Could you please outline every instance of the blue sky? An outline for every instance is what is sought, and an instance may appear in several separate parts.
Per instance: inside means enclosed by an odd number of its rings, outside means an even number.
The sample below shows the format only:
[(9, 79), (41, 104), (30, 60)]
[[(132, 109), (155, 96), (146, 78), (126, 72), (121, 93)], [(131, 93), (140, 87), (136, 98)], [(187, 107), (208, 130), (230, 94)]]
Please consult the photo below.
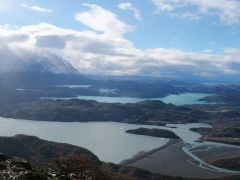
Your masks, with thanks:
[[(180, 1), (170, 0), (110, 0), (112, 1), (101, 0), (0, 0), (0, 24), (2, 28), (2, 39), (16, 34), (27, 35), (28, 39), (23, 42), (5, 41), (3, 45), (10, 47), (16, 46), (19, 51), (23, 49), (24, 43), (28, 45), (24, 51), (31, 51), (31, 54), (42, 52), (41, 54), (55, 53), (59, 54), (56, 47), (39, 47), (37, 41), (44, 36), (51, 37), (46, 43), (52, 44), (58, 43), (60, 38), (64, 43), (64, 51), (61, 49), (61, 56), (82, 72), (91, 74), (100, 73), (102, 68), (107, 74), (142, 74), (158, 76), (166, 75), (167, 69), (171, 69), (181, 66), (184, 72), (188, 69), (195, 69), (195, 75), (204, 76), (209, 76), (229, 74), (238, 74), (235, 64), (240, 63), (240, 37), (240, 1), (236, 0), (184, 0)], [(74, 42), (70, 35), (80, 37), (79, 41)], [(78, 43), (84, 39), (84, 44)], [(111, 46), (108, 51), (106, 48)], [(46, 26), (50, 29), (48, 32)]]
[[(1, 16), (0, 23), (20, 26), (40, 23), (45, 22), (67, 28), (72, 28), (78, 30), (82, 30), (86, 28), (76, 21), (74, 17), (75, 12), (83, 10), (82, 3), (91, 3), (99, 5), (117, 14), (121, 20), (136, 27), (135, 31), (126, 35), (127, 38), (134, 42), (137, 47), (141, 48), (174, 47), (189, 50), (199, 51), (209, 49), (215, 50), (217, 51), (227, 47), (240, 47), (240, 42), (239, 38), (240, 34), (240, 28), (238, 24), (235, 24), (231, 26), (220, 23), (217, 16), (204, 17), (200, 20), (178, 19), (171, 16), (164, 12), (160, 13), (156, 13), (157, 9), (149, 0), (145, 0), (141, 1), (137, 0), (131, 0), (131, 3), (138, 8), (142, 16), (142, 20), (135, 19), (130, 11), (123, 11), (117, 7), (120, 2), (129, 2), (127, 1), (113, 0), (109, 1), (99, 0), (86, 1), (80, 0), (72, 0), (70, 4), (67, 0), (34, 0), (26, 1), (22, 0), (15, 1), (17, 0), (0, 0), (1, 4), (0, 5), (9, 4), (5, 11), (1, 11)], [(35, 5), (41, 7), (52, 9), (54, 13), (38, 13), (25, 9), (20, 5), (24, 3), (33, 6)], [(195, 8), (190, 7), (189, 11)], [(216, 42), (213, 46), (212, 42)]]

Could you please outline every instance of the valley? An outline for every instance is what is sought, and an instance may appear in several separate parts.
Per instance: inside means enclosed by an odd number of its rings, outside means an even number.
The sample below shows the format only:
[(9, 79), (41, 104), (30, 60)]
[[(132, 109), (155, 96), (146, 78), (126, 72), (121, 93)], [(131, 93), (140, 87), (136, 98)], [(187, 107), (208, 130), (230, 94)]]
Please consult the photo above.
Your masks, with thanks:
[(0, 0), (0, 180), (240, 180), (240, 17), (240, 0), (115, 0), (111, 1), (101, 0), (19, 0)]
[[(210, 157), (205, 157), (203, 154), (197, 153), (196, 149), (215, 147), (228, 147), (224, 143), (238, 146), (240, 141), (238, 133), (239, 113), (239, 108), (235, 100), (232, 104), (233, 99), (224, 100), (224, 104), (209, 97), (221, 96), (232, 88), (237, 91), (238, 86), (228, 87), (226, 85), (215, 88), (208, 87), (201, 91), (201, 86), (186, 85), (182, 86), (180, 91), (172, 93), (170, 88), (163, 98), (159, 93), (154, 95), (149, 92), (149, 97), (135, 94), (127, 93), (127, 97), (120, 96), (124, 94), (122, 90), (117, 89), (118, 85), (122, 87), (122, 82), (116, 82), (114, 86), (110, 84), (103, 86), (89, 85), (89, 83), (82, 83), (79, 85), (71, 85), (67, 86), (63, 85), (50, 86), (46, 88), (34, 86), (30, 87), (20, 87), (2, 86), (0, 89), (3, 93), (0, 103), (5, 106), (0, 106), (1, 125), (3, 125), (0, 129), (0, 135), (7, 136), (13, 136), (17, 134), (33, 135), (47, 140), (64, 143), (68, 143), (89, 149), (102, 161), (125, 165), (144, 169), (149, 171), (154, 174), (159, 173), (166, 176), (171, 176), (189, 178), (198, 178), (205, 177), (214, 178), (237, 177), (239, 173), (226, 168), (223, 164), (226, 163), (226, 167), (230, 167), (229, 162), (231, 159), (231, 167), (238, 166), (234, 160), (238, 158), (238, 156), (228, 160), (228, 152), (232, 151), (235, 146), (225, 150), (225, 156), (226, 160), (221, 160), (217, 155), (223, 151), (217, 148), (215, 149), (214, 161), (209, 161)], [(178, 166), (185, 167), (188, 169), (178, 169), (172, 164), (181, 157), (182, 159), (178, 161)], [(170, 138), (179, 138), (181, 139), (174, 143)], [(158, 164), (148, 160), (152, 158), (157, 159)], [(130, 90), (131, 83), (129, 81), (125, 88)], [(148, 88), (158, 86), (154, 81)], [(171, 166), (162, 167), (167, 161)], [(188, 173), (190, 168), (196, 173)], [(65, 133), (65, 137), (61, 135), (60, 131)], [(96, 85), (103, 83), (95, 81)], [(163, 85), (167, 90), (169, 85)], [(138, 82), (142, 87), (147, 86)], [(112, 156), (108, 153), (110, 148)], [(95, 131), (96, 137), (91, 132)], [(128, 135), (128, 131), (134, 134)], [(7, 133), (5, 130), (12, 129)], [(114, 144), (117, 139), (118, 145)], [(103, 144), (106, 140), (107, 144)], [(236, 152), (238, 155), (238, 147)], [(21, 154), (16, 156), (24, 156)], [(107, 169), (111, 168), (107, 165)]]

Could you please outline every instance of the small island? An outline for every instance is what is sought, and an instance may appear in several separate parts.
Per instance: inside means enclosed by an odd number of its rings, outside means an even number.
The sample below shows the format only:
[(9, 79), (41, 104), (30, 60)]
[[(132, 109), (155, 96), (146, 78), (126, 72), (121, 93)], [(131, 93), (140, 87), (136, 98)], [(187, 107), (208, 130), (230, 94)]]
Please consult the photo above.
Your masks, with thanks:
[(179, 138), (174, 132), (167, 130), (163, 129), (159, 129), (155, 128), (156, 129), (141, 128), (137, 128), (139, 129), (133, 129), (125, 131), (127, 133), (139, 135), (143, 135), (155, 137), (167, 138), (174, 139), (179, 139)]

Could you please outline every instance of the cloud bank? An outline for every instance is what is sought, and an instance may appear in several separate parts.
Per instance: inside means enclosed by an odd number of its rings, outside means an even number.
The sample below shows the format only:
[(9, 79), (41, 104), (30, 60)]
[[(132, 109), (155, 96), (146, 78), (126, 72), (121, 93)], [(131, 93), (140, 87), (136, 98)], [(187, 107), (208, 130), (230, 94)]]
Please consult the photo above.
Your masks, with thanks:
[(76, 20), (88, 27), (88, 30), (82, 31), (67, 29), (45, 23), (15, 28), (0, 26), (0, 50), (1, 64), (8, 64), (8, 66), (14, 66), (13, 64), (17, 62), (34, 61), (41, 59), (54, 59), (54, 63), (51, 63), (52, 66), (61, 66), (56, 62), (65, 60), (81, 73), (91, 74), (120, 75), (137, 75), (160, 76), (166, 76), (170, 77), (180, 75), (176, 73), (206, 77), (216, 77), (220, 75), (237, 75), (239, 72), (236, 65), (240, 66), (240, 49), (235, 48), (227, 48), (219, 54), (214, 54), (210, 52), (198, 52), (186, 51), (179, 49), (169, 48), (158, 48), (140, 49), (135, 47), (133, 43), (124, 37), (125, 34), (133, 30), (133, 27), (120, 20), (115, 14), (99, 6), (92, 4), (85, 4), (86, 10), (81, 12), (77, 12), (75, 16)]

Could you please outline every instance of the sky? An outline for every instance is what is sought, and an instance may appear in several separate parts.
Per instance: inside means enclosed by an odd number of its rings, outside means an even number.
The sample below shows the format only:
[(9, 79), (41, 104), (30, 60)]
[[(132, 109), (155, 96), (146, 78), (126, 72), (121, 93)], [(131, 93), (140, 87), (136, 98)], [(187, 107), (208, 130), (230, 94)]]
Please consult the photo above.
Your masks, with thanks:
[(0, 53), (3, 70), (13, 66), (15, 61), (34, 61), (46, 57), (54, 58), (68, 62), (81, 73), (86, 74), (117, 75), (138, 75), (162, 77), (187, 76), (195, 76), (211, 78), (226, 76), (237, 77), (240, 72), (240, 0), (119, 0), (108, 1), (104, 0), (0, 0)]

